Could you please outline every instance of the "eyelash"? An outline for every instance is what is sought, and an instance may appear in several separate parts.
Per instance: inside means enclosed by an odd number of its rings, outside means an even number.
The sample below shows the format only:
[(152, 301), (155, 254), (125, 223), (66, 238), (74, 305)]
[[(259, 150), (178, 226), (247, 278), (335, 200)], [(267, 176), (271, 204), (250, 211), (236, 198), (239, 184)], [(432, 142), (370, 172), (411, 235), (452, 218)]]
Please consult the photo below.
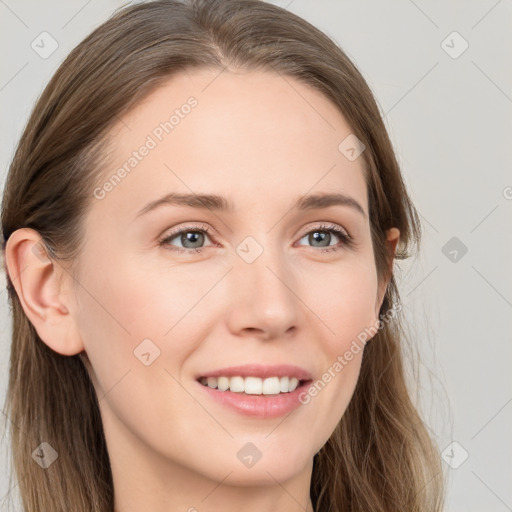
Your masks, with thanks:
[[(188, 226), (179, 230), (167, 234), (158, 240), (158, 246), (181, 253), (200, 253), (205, 247), (194, 249), (187, 248), (171, 247), (169, 243), (172, 240), (182, 233), (193, 232), (205, 233), (210, 237), (212, 236), (211, 229), (206, 225), (198, 225), (194, 226)], [(351, 248), (354, 246), (354, 242), (351, 236), (344, 230), (333, 224), (321, 224), (321, 225), (309, 230), (300, 237), (301, 239), (313, 232), (329, 232), (333, 233), (341, 239), (342, 243), (341, 247), (331, 246), (324, 248), (318, 248), (322, 252), (336, 252), (344, 247)]]

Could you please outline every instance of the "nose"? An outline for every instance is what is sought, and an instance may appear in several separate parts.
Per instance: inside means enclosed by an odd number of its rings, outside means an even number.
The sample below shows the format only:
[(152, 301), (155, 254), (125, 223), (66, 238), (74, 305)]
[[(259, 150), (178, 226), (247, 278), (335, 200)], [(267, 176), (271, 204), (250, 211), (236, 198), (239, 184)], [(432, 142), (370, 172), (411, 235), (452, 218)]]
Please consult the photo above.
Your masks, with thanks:
[(264, 340), (269, 340), (289, 336), (299, 325), (301, 302), (296, 292), (297, 286), (297, 276), (293, 275), (292, 267), (284, 259), (284, 255), (278, 253), (278, 249), (273, 250), (265, 248), (259, 257), (251, 263), (236, 255), (233, 269), (229, 274), (230, 307), (227, 320), (229, 330), (235, 335), (240, 336), (257, 337)]

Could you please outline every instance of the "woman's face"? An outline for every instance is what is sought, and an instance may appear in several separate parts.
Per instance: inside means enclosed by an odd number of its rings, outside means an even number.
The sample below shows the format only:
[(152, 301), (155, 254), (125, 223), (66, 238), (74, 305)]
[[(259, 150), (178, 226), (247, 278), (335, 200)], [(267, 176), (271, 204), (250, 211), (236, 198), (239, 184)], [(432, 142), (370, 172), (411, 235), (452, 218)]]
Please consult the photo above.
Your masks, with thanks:
[[(379, 289), (371, 241), (363, 160), (345, 147), (352, 129), (325, 96), (294, 79), (267, 72), (194, 70), (176, 76), (120, 120), (114, 132), (111, 158), (94, 193), (85, 224), (85, 249), (80, 256), (75, 292), (75, 318), (98, 396), (114, 473), (135, 470), (127, 461), (138, 460), (138, 468), (168, 476), (177, 468), (218, 481), (229, 475), (230, 484), (276, 483), (311, 471), (313, 456), (322, 448), (340, 420), (353, 394), (360, 368), (362, 349), (338, 372), (332, 370), (364, 329), (376, 323), (384, 289)], [(331, 368), (331, 378), (315, 396), (305, 400), (308, 383), (296, 393), (257, 395), (231, 391), (212, 390), (198, 379), (222, 369), (221, 375), (258, 376), (270, 377), (295, 376), (295, 368), (264, 368), (277, 365), (294, 365), (315, 383)], [(296, 206), (304, 197), (337, 193), (351, 199), (343, 203), (317, 202), (304, 209)], [(171, 194), (224, 197), (226, 208), (211, 200), (160, 201)], [(230, 372), (225, 368), (259, 364), (260, 368)], [(219, 396), (236, 398), (234, 406), (222, 402)], [(271, 393), (276, 380), (265, 383)]]

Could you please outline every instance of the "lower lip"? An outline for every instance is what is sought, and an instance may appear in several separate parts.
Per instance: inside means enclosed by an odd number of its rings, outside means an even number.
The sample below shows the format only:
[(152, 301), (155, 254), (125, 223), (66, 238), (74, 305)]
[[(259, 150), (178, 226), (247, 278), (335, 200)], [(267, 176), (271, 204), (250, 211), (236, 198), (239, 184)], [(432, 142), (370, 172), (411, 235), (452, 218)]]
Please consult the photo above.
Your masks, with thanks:
[(276, 418), (282, 416), (291, 412), (303, 404), (299, 400), (299, 395), (307, 390), (312, 381), (306, 381), (291, 392), (274, 395), (249, 395), (241, 392), (221, 391), (217, 389), (206, 386), (198, 382), (198, 385), (213, 399), (239, 413), (248, 416), (262, 418)]

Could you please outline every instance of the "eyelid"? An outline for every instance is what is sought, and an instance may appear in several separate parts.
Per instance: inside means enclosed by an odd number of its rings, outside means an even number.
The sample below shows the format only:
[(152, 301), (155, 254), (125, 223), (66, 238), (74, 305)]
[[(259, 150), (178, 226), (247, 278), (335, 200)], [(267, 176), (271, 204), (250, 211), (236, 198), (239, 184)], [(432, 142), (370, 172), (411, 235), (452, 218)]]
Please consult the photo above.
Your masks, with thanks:
[(304, 233), (299, 237), (299, 241), (303, 238), (311, 233), (321, 231), (333, 233), (341, 240), (340, 244), (326, 246), (324, 247), (311, 247), (318, 252), (327, 253), (335, 253), (339, 251), (348, 249), (352, 250), (356, 248), (356, 242), (347, 230), (343, 227), (337, 224), (323, 221), (319, 225), (306, 227)]
[(194, 231), (192, 230), (204, 231), (208, 234), (212, 234), (213, 230), (208, 224), (200, 222), (197, 223), (181, 225), (175, 229), (176, 228), (171, 228), (170, 231), (165, 231), (163, 235), (159, 238), (167, 238), (174, 235), (179, 234), (184, 231)]
[[(330, 222), (320, 221), (320, 224), (306, 226), (297, 240), (299, 241), (312, 232), (321, 231), (334, 232), (337, 237), (341, 239), (341, 247), (336, 245), (323, 247), (313, 248), (322, 252), (334, 252), (343, 248), (351, 248), (356, 244), (349, 232), (342, 226)], [(184, 225), (166, 232), (157, 239), (160, 246), (164, 246), (166, 241), (174, 238), (181, 233), (189, 231), (197, 231), (206, 233), (207, 236), (211, 238), (214, 231), (208, 224), (199, 222), (195, 224)], [(214, 243), (210, 246), (193, 249), (171, 246), (173, 251), (184, 253), (196, 253), (200, 252), (208, 247), (219, 245)]]
[(329, 222), (323, 221), (319, 221), (319, 224), (315, 224), (307, 226), (303, 231), (299, 238), (301, 238), (313, 231), (324, 231), (322, 230), (328, 231), (332, 230), (334, 231), (338, 231), (344, 234), (346, 237), (351, 238), (349, 232), (343, 227), (339, 225)]

